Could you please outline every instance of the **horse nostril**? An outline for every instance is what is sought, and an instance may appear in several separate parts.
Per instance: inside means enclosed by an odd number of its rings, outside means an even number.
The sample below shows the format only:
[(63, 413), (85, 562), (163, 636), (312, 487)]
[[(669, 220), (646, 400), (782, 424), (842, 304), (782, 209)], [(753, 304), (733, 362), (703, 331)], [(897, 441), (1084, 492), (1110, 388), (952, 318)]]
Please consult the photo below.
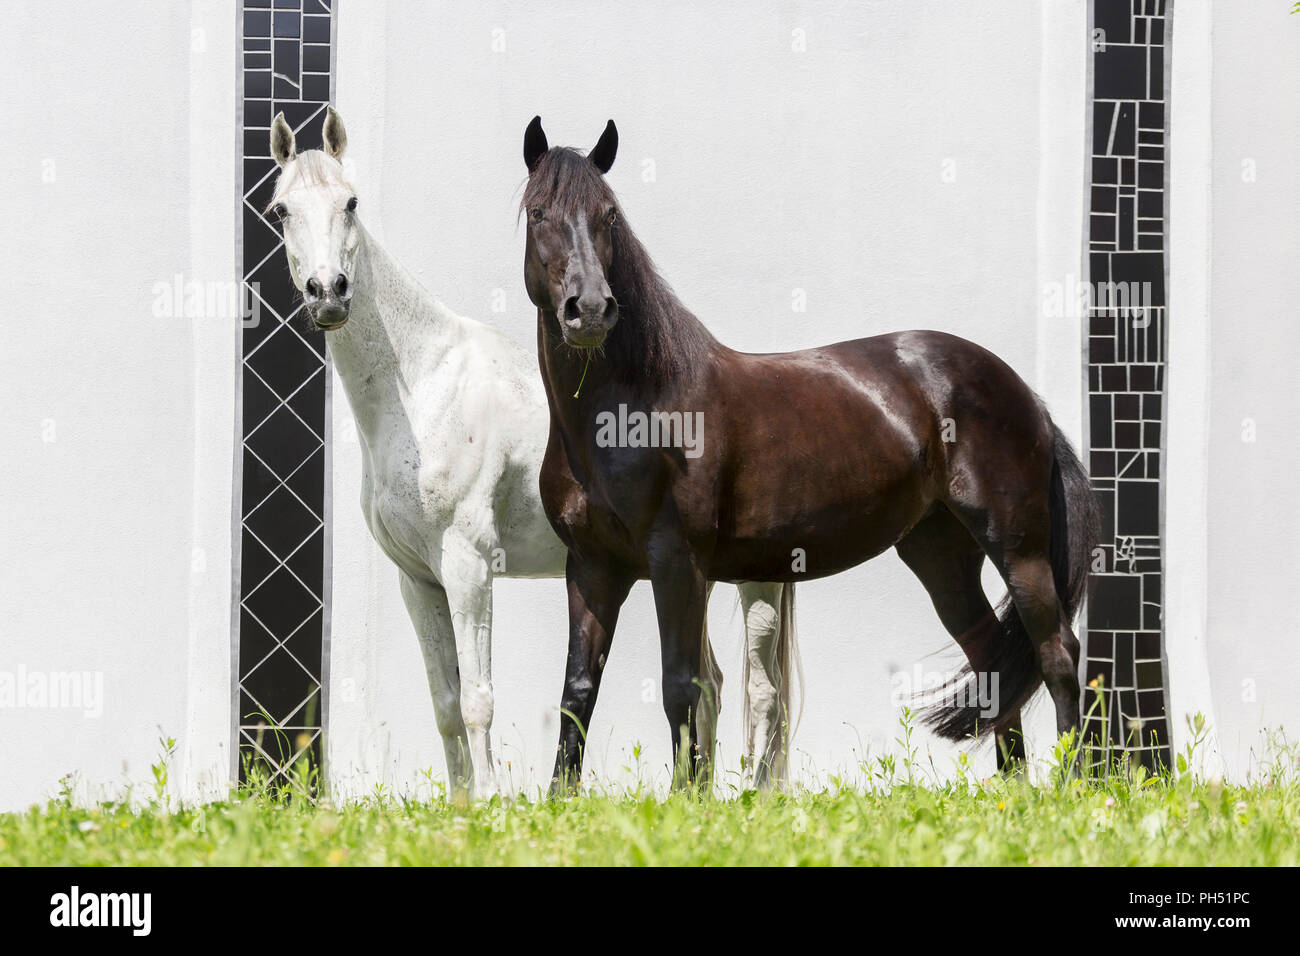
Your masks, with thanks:
[(348, 290), (348, 281), (345, 275), (339, 273), (334, 280), (333, 287), (335, 294), (341, 298), (345, 296)]
[(618, 304), (615, 298), (611, 296), (606, 298), (606, 302), (604, 312), (604, 318), (607, 324), (611, 324), (616, 320), (618, 312)]
[(579, 300), (577, 296), (571, 296), (564, 302), (564, 319), (571, 322), (580, 319), (581, 315), (581, 311), (579, 305)]
[(305, 284), (305, 289), (306, 297), (312, 300), (317, 300), (321, 297), (322, 289), (320, 282), (314, 277), (310, 277)]

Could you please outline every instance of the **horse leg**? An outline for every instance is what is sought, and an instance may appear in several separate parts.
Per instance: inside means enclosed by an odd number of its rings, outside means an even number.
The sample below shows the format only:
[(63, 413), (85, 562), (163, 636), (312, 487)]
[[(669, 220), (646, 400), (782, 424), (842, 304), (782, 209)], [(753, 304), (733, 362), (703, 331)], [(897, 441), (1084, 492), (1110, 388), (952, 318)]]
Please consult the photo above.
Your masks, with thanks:
[[(896, 546), (899, 556), (925, 587), (944, 626), (961, 647), (976, 673), (994, 656), (990, 643), (1001, 639), (1002, 631), (995, 612), (984, 591), (981, 580), (985, 554), (980, 544), (952, 512), (941, 506), (915, 526)], [(1004, 724), (997, 736), (997, 768), (1003, 774), (1012, 773), (1023, 764), (1025, 754), (1019, 709)]]
[[(711, 763), (715, 755), (717, 718), (721, 708), (721, 693), (723, 676), (712, 649), (709, 638), (706, 614), (701, 633), (700, 678), (702, 693), (696, 721), (700, 750), (704, 760)], [(705, 603), (706, 607), (713, 588), (713, 582), (707, 582)]]
[(1005, 723), (1005, 728), (997, 733), (995, 739), (997, 766), (998, 771), (1005, 776), (1011, 776), (1023, 773), (1027, 756), (1022, 725), (1021, 712), (1018, 708)]
[(997, 436), (987, 435), (983, 442), (961, 446), (952, 453), (950, 490), (956, 493), (948, 504), (982, 546), (1007, 585), (1009, 602), (1002, 614), (1013, 687), (1006, 693), (1008, 713), (1023, 706), (1041, 678), (1054, 702), (1058, 735), (1079, 730), (1079, 643), (1070, 622), (1086, 583), (1096, 506), (1085, 472), (1065, 437), (1044, 417), (1040, 434), (1050, 435), (1050, 442), (1022, 443), (1013, 455), (1011, 447), (996, 448)]
[(650, 575), (661, 639), (663, 705), (672, 735), (674, 763), (673, 786), (687, 786), (695, 783), (700, 772), (699, 783), (707, 782), (709, 769), (706, 755), (701, 752), (697, 723), (702, 688), (700, 678), (701, 644), (709, 587), (698, 557), (687, 543), (670, 534), (650, 543)]
[(1003, 559), (1001, 570), (1018, 613), (1037, 651), (1041, 673), (1056, 710), (1058, 735), (1078, 730), (1080, 689), (1077, 671), (1079, 643), (1070, 625), (1069, 616), (1058, 598), (1050, 561), (1045, 547), (1037, 551), (1008, 553)]
[(753, 769), (753, 787), (762, 790), (770, 789), (784, 778), (786, 767), (787, 723), (791, 715), (782, 712), (782, 686), (791, 676), (781, 673), (778, 657), (778, 642), (780, 635), (780, 607), (783, 584), (748, 582), (738, 586), (745, 627), (745, 715), (747, 756)]
[[(1054, 704), (1058, 735), (1079, 729), (1080, 686), (1077, 672), (1080, 646), (1071, 626), (1070, 617), (1058, 594), (1048, 544), (1050, 532), (1045, 515), (1037, 525), (1031, 520), (1032, 510), (1021, 506), (1017, 516), (1014, 509), (1008, 508), (1005, 515), (990, 511), (982, 524), (987, 530), (980, 535), (982, 545), (1006, 584), (1015, 615), (1033, 647), (1039, 672)], [(1013, 533), (1008, 530), (1017, 527), (1039, 528), (1031, 534)], [(1015, 541), (1012, 546), (1003, 548), (1000, 542)]]
[(451, 795), (458, 799), (468, 798), (472, 771), (469, 758), (469, 745), (461, 713), (460, 688), (453, 628), (446, 593), (441, 586), (400, 572), (400, 586), (402, 595), (415, 629), (425, 663), (437, 727), (443, 740)]
[(599, 561), (580, 562), (570, 553), (566, 563), (569, 621), (568, 654), (560, 717), (560, 734), (551, 786), (551, 796), (561, 796), (574, 792), (580, 784), (585, 741), (620, 610), (635, 580), (635, 576)]
[(466, 732), (473, 775), (475, 797), (485, 799), (498, 792), (490, 742), (490, 731), (494, 710), (494, 697), (491, 676), (492, 576), (488, 560), (467, 542), (447, 536), (442, 545), (441, 578), (447, 593), (451, 614), (460, 679), (460, 704)]

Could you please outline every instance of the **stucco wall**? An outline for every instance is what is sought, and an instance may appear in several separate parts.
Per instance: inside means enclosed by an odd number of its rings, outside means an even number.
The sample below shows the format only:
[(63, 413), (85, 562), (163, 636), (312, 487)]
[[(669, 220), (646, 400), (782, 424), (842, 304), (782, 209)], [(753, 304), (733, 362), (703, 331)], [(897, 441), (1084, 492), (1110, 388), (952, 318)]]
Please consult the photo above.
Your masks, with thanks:
[[(685, 2), (658, 11), (573, 3), (545, 13), (523, 6), (343, 2), (339, 10), (337, 92), (367, 225), (449, 305), (531, 343), (535, 319), (520, 282), (523, 235), (516, 222), (523, 124), (540, 112), (553, 141), (589, 147), (608, 116), (618, 120), (623, 144), (611, 177), (632, 223), (680, 294), (725, 343), (750, 350), (788, 349), (911, 326), (949, 329), (995, 349), (1041, 392), (1070, 436), (1080, 438), (1080, 321), (1043, 307), (1050, 290), (1077, 280), (1082, 250), (1086, 3), (753, 4), (741, 23)], [(0, 809), (37, 801), (75, 770), (85, 797), (148, 786), (161, 734), (179, 740), (173, 776), (186, 797), (213, 793), (229, 772), (231, 535), (238, 323), (160, 304), (160, 290), (178, 277), (207, 289), (237, 279), (237, 19), (225, 3), (156, 1), (88, 17), (85, 8), (13, 3), (0, 44), (9, 222), (0, 249), (9, 268), (0, 334), (0, 672), (77, 672), (102, 681), (102, 699), (87, 706), (0, 708)], [(1297, 660), (1285, 619), (1297, 519), (1288, 507), (1298, 415), (1286, 362), (1300, 344), (1289, 311), (1297, 296), (1297, 23), (1275, 2), (1179, 2), (1174, 20), (1171, 145), (1168, 625), (1173, 715), (1206, 711), (1217, 730), (1213, 767), (1239, 776), (1259, 766), (1260, 727), (1300, 726)], [(412, 785), (424, 768), (444, 769), (418, 651), (389, 564), (372, 544), (356, 506), (360, 463), (346, 401), (333, 402), (334, 525), (330, 762), (342, 792)], [(808, 693), (796, 764), (810, 776), (842, 772), (891, 747), (898, 728), (890, 674), (950, 645), (919, 585), (891, 554), (843, 576), (801, 586), (799, 617)], [(496, 743), (515, 786), (542, 781), (551, 767), (566, 627), (559, 582), (502, 582), (495, 606)], [(595, 720), (590, 767), (617, 782), (640, 741), (643, 777), (660, 781), (668, 754), (650, 590), (641, 585), (626, 607)], [(721, 733), (724, 757), (735, 767), (740, 633), (731, 587), (716, 593), (709, 624), (727, 677)], [(1047, 706), (1031, 720), (1031, 751), (1051, 736)], [(937, 769), (949, 768), (952, 748), (933, 747)]]
[(1261, 770), (1269, 755), (1260, 729), (1300, 728), (1300, 656), (1291, 619), (1300, 513), (1293, 507), (1300, 417), (1293, 364), (1300, 355), (1300, 327), (1295, 318), (1300, 296), (1300, 172), (1300, 116), (1295, 108), (1300, 88), (1300, 17), (1287, 15), (1286, 6), (1253, 0), (1245, 3), (1215, 3), (1213, 16), (1212, 115), (1213, 126), (1210, 287), (1210, 414), (1208, 422), (1209, 662), (1220, 744), (1227, 769), (1237, 775)]
[(166, 314), (156, 284), (235, 281), (235, 18), (224, 4), (159, 2), (118, 7), (97, 17), (83, 5), (10, 4), (0, 42), (0, 82), (5, 102), (3, 167), (8, 221), (0, 257), (6, 264), (6, 307), (0, 311), (0, 661), (0, 670), (38, 680), (57, 671), (91, 675), (77, 688), (103, 695), (90, 706), (40, 707), (37, 695), (0, 710), (0, 809), (16, 808), (55, 791), (62, 775), (76, 771), (84, 795), (117, 795), (125, 785), (147, 786), (162, 734), (178, 739), (172, 778), (194, 796), (225, 780), (229, 764), (231, 503), (236, 324), (228, 318)]
[(1294, 163), (1300, 136), (1294, 105), (1299, 86), (1300, 20), (1277, 5), (1252, 0), (1238, 3), (1179, 3), (1175, 15), (1171, 128), (1169, 460), (1167, 466), (1169, 565), (1166, 623), (1173, 730), (1190, 740), (1185, 721), (1201, 713), (1209, 729), (1195, 761), (1203, 772), (1241, 779), (1266, 773), (1278, 756), (1276, 733), (1300, 725), (1300, 699), (1294, 694), (1300, 663), (1287, 623), (1298, 518), (1287, 507), (1295, 473), (1298, 418), (1289, 365), (1300, 342), (1291, 314), (1300, 288), (1294, 263), (1300, 231), (1300, 197)]
[[(590, 147), (609, 116), (619, 123), (622, 145), (610, 178), (632, 224), (684, 301), (730, 346), (756, 351), (785, 350), (905, 328), (938, 328), (970, 337), (1001, 355), (1041, 391), (1072, 437), (1079, 437), (1081, 346), (1078, 319), (1044, 314), (1043, 287), (1078, 281), (1082, 238), (1086, 4), (1018, 5), (757, 4), (734, 20), (696, 3), (649, 7), (572, 4), (545, 11), (519, 5), (344, 4), (339, 11), (337, 98), (349, 132), (349, 157), (369, 228), (448, 305), (532, 343), (536, 319), (521, 282), (523, 235), (517, 224), (523, 125), (540, 112), (552, 143)], [(334, 404), (335, 551), (330, 760), (335, 783), (363, 790), (380, 781), (401, 786), (423, 768), (444, 765), (417, 647), (398, 595), (395, 572), (368, 539), (358, 508), (359, 457), (346, 402)], [(808, 690), (796, 763), (809, 774), (852, 773), (860, 761), (889, 749), (899, 731), (890, 675), (937, 650), (955, 649), (920, 586), (892, 552), (847, 574), (799, 586), (799, 623)], [(562, 584), (499, 582), (495, 610), (496, 743), (515, 783), (544, 781), (551, 768), (566, 637)], [(590, 767), (619, 780), (639, 741), (645, 778), (661, 780), (669, 742), (659, 697), (659, 651), (649, 587), (643, 583), (625, 606), (592, 728)], [(738, 752), (740, 623), (731, 586), (715, 592), (709, 624), (726, 676), (720, 738), (731, 767)], [(1034, 715), (1035, 744), (1050, 730), (1049, 706)], [(950, 770), (952, 748), (933, 746), (939, 772)], [(977, 764), (991, 772), (993, 754), (985, 750)], [(801, 289), (807, 311), (793, 310)]]

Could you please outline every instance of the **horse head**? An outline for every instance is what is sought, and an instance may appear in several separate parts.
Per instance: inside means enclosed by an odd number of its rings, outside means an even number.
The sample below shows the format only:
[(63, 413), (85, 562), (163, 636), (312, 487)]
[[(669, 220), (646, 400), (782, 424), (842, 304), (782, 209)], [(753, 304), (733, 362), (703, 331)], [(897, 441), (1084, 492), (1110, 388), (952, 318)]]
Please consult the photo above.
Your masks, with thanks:
[(306, 308), (317, 328), (327, 331), (340, 328), (348, 319), (353, 293), (352, 277), (360, 239), (360, 227), (356, 216), (357, 200), (353, 187), (347, 182), (341, 160), (348, 141), (342, 120), (333, 108), (328, 106), (322, 132), (323, 149), (297, 153), (294, 133), (281, 112), (275, 117), (270, 131), (271, 151), (281, 170), (269, 208), (280, 220), (293, 282), (302, 294)]
[(619, 135), (611, 119), (594, 148), (586, 156), (568, 148), (549, 148), (539, 117), (535, 117), (525, 131), (524, 156), (530, 175), (523, 199), (528, 222), (524, 281), (530, 298), (546, 315), (555, 315), (563, 341), (575, 348), (595, 348), (601, 346), (619, 318), (619, 305), (611, 290), (610, 274), (619, 219), (618, 203), (604, 179), (616, 156)]

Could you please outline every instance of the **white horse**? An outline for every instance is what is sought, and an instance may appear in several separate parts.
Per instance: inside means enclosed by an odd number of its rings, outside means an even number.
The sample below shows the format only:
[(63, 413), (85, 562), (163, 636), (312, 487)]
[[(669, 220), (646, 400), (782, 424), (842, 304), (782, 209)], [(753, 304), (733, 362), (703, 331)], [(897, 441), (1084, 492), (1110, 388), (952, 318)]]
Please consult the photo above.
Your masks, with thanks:
[[(401, 591), (421, 646), (453, 792), (487, 797), (497, 790), (490, 740), (494, 701), (491, 677), (492, 589), (494, 577), (564, 577), (567, 550), (551, 528), (539, 498), (538, 478), (549, 431), (549, 412), (534, 356), (499, 331), (453, 313), (427, 291), (368, 234), (357, 212), (357, 198), (340, 162), (347, 144), (343, 122), (330, 106), (323, 126), (324, 149), (296, 153), (294, 133), (280, 113), (272, 123), (271, 152), (281, 169), (270, 208), (281, 220), (291, 274), (314, 325), (328, 333), (327, 346), (355, 417), (363, 458), (361, 506), (371, 534), (399, 570)], [(789, 734), (793, 630), (793, 586), (754, 583), (740, 586), (746, 626), (745, 717), (748, 753), (756, 787), (770, 786), (784, 775)], [(703, 697), (717, 703), (722, 678), (705, 634), (703, 654), (711, 686)], [(701, 748), (711, 756), (715, 713), (702, 714)]]

